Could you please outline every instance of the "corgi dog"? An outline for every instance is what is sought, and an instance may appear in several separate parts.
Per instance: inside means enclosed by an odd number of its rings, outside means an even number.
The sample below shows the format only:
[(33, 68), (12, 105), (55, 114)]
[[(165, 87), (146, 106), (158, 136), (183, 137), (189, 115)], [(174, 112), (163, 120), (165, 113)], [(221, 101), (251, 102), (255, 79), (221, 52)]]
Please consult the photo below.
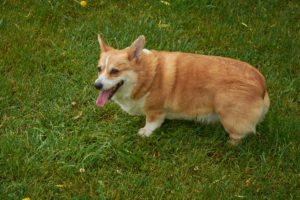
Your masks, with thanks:
[(255, 68), (249, 64), (238, 60), (224, 57), (203, 55), (188, 53), (150, 50), (144, 49), (145, 41), (145, 37), (140, 35), (131, 45), (131, 46), (121, 50), (115, 49), (107, 45), (98, 34), (98, 39), (101, 50), (101, 54), (98, 63), (98, 77), (94, 84), (95, 88), (101, 91), (96, 101), (96, 105), (103, 107), (109, 99), (114, 100), (123, 110), (132, 115), (146, 115), (146, 122), (144, 127), (139, 129), (138, 134), (143, 137), (149, 137), (153, 131), (160, 127), (165, 119), (181, 119), (196, 120), (210, 122), (220, 121), (229, 135), (231, 143), (236, 144), (243, 138), (250, 133), (255, 133), (257, 124), (263, 119), (269, 108), (270, 101), (266, 89), (266, 84), (264, 76)]

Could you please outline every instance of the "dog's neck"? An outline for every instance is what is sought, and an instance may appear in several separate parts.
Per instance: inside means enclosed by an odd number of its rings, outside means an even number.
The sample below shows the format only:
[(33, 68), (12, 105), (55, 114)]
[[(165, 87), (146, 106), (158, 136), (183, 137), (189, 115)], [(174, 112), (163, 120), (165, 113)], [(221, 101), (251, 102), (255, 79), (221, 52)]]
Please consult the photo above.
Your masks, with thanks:
[(141, 60), (139, 64), (136, 66), (135, 71), (137, 74), (137, 79), (132, 91), (131, 96), (132, 100), (137, 100), (141, 98), (147, 94), (150, 90), (153, 83), (153, 81), (155, 77), (156, 71), (158, 64), (158, 59), (155, 53), (147, 53), (143, 52), (143, 55)]

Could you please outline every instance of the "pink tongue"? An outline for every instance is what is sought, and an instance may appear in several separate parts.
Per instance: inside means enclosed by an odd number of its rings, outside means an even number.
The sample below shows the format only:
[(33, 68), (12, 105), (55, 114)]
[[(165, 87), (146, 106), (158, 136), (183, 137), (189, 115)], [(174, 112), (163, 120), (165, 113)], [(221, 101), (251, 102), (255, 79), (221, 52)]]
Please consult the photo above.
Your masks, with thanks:
[(103, 107), (109, 99), (112, 93), (112, 90), (105, 90), (107, 91), (102, 91), (99, 95), (96, 101), (96, 105), (100, 107)]

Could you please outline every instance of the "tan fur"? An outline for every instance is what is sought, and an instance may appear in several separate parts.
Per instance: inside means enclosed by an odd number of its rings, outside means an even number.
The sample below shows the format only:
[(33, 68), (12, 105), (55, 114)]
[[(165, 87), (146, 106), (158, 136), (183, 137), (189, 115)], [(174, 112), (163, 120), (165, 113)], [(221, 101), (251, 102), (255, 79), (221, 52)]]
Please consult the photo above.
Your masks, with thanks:
[(228, 133), (234, 144), (251, 132), (255, 132), (255, 128), (257, 124), (267, 112), (269, 107), (269, 98), (267, 93), (265, 80), (262, 74), (255, 68), (244, 62), (228, 58), (187, 53), (159, 51), (151, 50), (151, 53), (146, 53), (142, 51), (140, 56), (136, 52), (138, 48), (143, 48), (144, 38), (139, 37), (129, 48), (121, 50), (116, 50), (108, 46), (101, 40), (103, 46), (100, 61), (104, 62), (106, 56), (110, 55), (109, 62), (120, 70), (120, 75), (128, 70), (133, 71), (136, 75), (136, 79), (131, 94), (131, 98), (135, 101), (145, 97), (144, 108), (147, 123), (161, 121), (165, 118), (177, 117), (187, 119), (194, 119), (214, 115), (218, 116), (225, 129)]

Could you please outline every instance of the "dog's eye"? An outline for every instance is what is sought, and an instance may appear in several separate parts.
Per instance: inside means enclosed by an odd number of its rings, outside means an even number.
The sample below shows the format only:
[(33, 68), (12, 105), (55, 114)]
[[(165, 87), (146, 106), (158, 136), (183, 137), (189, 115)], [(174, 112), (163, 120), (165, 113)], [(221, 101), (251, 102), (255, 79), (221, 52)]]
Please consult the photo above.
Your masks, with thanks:
[(96, 68), (98, 69), (98, 72), (101, 72), (102, 71), (101, 67)]
[(115, 74), (119, 73), (119, 70), (115, 69), (112, 69), (110, 73), (111, 74)]

